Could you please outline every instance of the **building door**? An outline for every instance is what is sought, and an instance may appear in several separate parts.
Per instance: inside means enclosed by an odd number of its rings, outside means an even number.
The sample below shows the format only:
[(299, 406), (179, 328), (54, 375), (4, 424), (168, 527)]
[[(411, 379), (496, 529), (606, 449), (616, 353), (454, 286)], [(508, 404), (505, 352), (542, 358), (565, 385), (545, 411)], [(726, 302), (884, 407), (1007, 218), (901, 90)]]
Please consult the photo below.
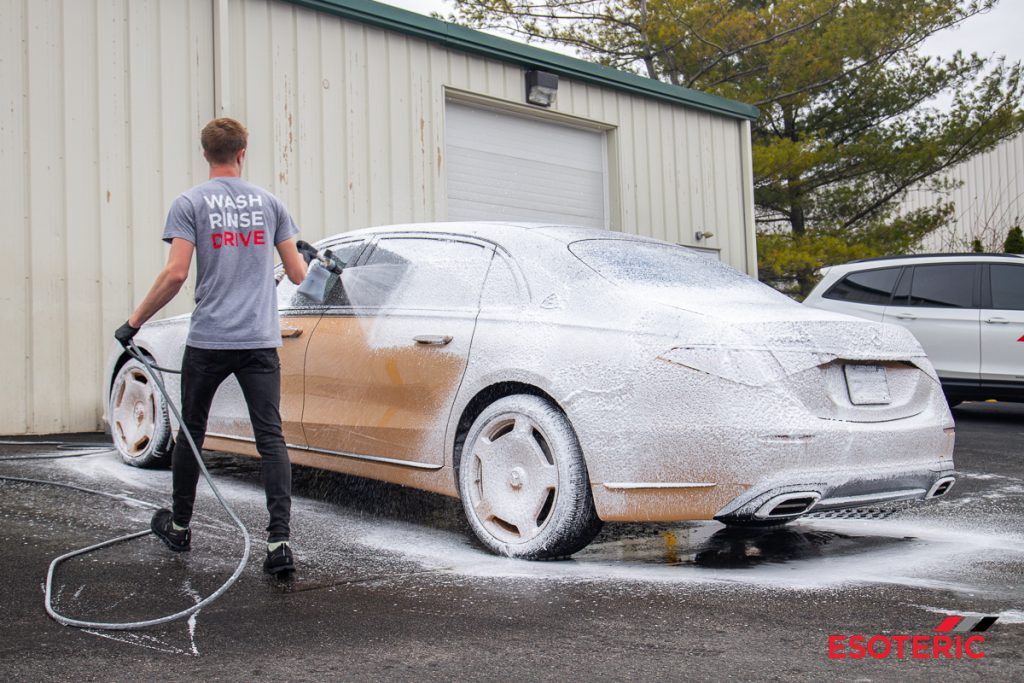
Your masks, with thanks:
[(446, 104), (446, 147), (448, 220), (506, 220), (555, 223), (602, 228), (609, 228), (607, 191), (608, 183), (606, 133), (464, 104), (449, 100)]

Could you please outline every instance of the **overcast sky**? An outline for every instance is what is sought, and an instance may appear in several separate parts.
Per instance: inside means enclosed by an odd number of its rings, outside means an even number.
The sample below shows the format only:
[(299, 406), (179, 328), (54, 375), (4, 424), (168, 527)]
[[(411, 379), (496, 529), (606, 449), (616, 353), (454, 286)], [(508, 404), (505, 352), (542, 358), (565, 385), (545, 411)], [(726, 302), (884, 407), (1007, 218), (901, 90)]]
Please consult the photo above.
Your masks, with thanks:
[[(928, 54), (947, 55), (958, 49), (968, 52), (977, 52), (983, 55), (1003, 54), (1011, 61), (1024, 60), (1024, 9), (1024, 0), (1002, 0), (991, 13), (970, 19), (959, 29), (946, 31), (933, 37), (926, 42), (924, 49)], [(388, 4), (426, 15), (434, 11), (447, 14), (452, 11), (453, 3), (445, 0), (386, 0)]]

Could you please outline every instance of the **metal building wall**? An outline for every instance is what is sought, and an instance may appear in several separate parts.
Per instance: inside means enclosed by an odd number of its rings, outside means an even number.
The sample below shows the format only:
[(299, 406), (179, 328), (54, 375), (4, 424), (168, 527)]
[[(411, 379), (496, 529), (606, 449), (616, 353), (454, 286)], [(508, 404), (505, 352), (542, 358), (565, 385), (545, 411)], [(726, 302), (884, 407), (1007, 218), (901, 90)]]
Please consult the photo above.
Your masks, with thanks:
[[(3, 0), (0, 10), (0, 185), (3, 189), (5, 254), (0, 276), (3, 341), (0, 347), (0, 433), (41, 433), (98, 428), (102, 364), (112, 331), (142, 298), (166, 257), (160, 238), (166, 208), (177, 193), (202, 176), (205, 166), (194, 139), (199, 126), (213, 114), (211, 0)], [(176, 312), (188, 310), (189, 295), (184, 294), (173, 304)]]
[[(3, 231), (11, 248), (0, 281), (4, 335), (0, 373), (0, 433), (45, 433), (99, 428), (102, 362), (112, 333), (144, 295), (167, 255), (159, 237), (167, 208), (178, 192), (206, 178), (197, 132), (213, 115), (236, 115), (251, 129), (246, 178), (273, 190), (287, 203), (308, 240), (368, 225), (445, 219), (444, 102), (448, 96), (522, 106), (524, 72), (520, 67), (447, 49), (435, 43), (298, 7), (282, 0), (0, 0), (0, 77), (4, 84), (0, 125), (0, 185), (9, 214)], [(715, 233), (698, 246), (720, 248), (723, 260), (750, 273), (756, 272), (748, 123), (602, 87), (562, 79), (555, 115), (609, 130), (611, 227), (690, 245), (696, 230)], [(190, 311), (191, 289), (173, 301), (166, 314)]]
[(1024, 134), (1004, 142), (989, 152), (975, 157), (950, 169), (946, 178), (963, 184), (945, 197), (925, 189), (917, 189), (910, 192), (903, 205), (905, 211), (949, 201), (956, 202), (955, 220), (950, 226), (938, 230), (926, 238), (922, 251), (941, 252), (970, 250), (971, 240), (979, 238), (986, 250), (1001, 251), (1009, 228), (1024, 224)]
[[(447, 216), (444, 153), (444, 104), (446, 95), (511, 103), (524, 103), (524, 70), (517, 66), (451, 50), (437, 44), (273, 0), (223, 0), (217, 36), (229, 56), (217, 82), (220, 113), (240, 117), (251, 130), (248, 173), (251, 180), (269, 185), (294, 212), (306, 237), (318, 237), (371, 225), (443, 219)], [(723, 261), (752, 274), (756, 272), (750, 202), (749, 135), (745, 122), (562, 78), (555, 112), (610, 129), (612, 227), (683, 244), (693, 244), (696, 230), (715, 233), (698, 246), (721, 249)], [(529, 114), (545, 115), (545, 111), (531, 106)]]

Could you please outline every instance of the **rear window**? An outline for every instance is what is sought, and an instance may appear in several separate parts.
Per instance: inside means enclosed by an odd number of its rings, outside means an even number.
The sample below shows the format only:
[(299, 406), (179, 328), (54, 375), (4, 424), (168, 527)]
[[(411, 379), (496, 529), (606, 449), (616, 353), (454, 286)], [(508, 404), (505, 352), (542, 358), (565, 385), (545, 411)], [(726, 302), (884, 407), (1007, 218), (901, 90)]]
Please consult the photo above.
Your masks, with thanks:
[(574, 255), (605, 278), (619, 285), (646, 288), (669, 289), (702, 289), (729, 290), (743, 294), (744, 298), (755, 297), (789, 301), (785, 296), (726, 265), (682, 247), (665, 244), (613, 239), (596, 239), (574, 242), (568, 247)]
[(825, 293), (824, 298), (848, 302), (879, 305), (888, 305), (902, 267), (893, 267), (859, 272), (850, 274), (834, 285)]

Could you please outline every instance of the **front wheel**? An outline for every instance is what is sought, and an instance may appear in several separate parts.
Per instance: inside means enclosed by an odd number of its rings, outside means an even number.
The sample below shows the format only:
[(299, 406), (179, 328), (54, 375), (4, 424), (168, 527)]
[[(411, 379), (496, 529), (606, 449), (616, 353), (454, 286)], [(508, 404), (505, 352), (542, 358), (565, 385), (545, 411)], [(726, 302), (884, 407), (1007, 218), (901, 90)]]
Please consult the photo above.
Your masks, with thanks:
[(109, 400), (108, 412), (113, 443), (125, 463), (138, 467), (156, 468), (169, 466), (171, 456), (171, 428), (165, 399), (140, 362), (133, 359), (120, 368), (114, 379)]
[(500, 399), (486, 408), (469, 429), (461, 455), (458, 477), (461, 498), (469, 522), (480, 541), (493, 552), (515, 558), (539, 560), (566, 557), (585, 547), (600, 531), (602, 524), (595, 511), (586, 465), (577, 439), (566, 416), (556, 407), (540, 397), (528, 395), (516, 395)]

